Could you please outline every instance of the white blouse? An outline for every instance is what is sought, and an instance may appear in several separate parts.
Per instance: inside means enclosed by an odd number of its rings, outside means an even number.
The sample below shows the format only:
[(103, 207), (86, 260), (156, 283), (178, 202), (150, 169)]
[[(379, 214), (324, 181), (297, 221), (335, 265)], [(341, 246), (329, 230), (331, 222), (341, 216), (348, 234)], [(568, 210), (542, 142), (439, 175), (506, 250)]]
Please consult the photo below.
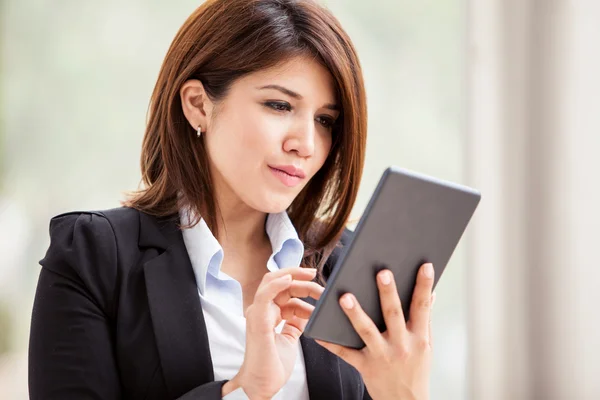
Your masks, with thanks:
[[(223, 256), (223, 250), (203, 219), (194, 228), (183, 230), (183, 237), (191, 262), (195, 276), (207, 330), (215, 380), (230, 380), (236, 375), (244, 359), (245, 345), (246, 319), (243, 314), (243, 299), (241, 286), (238, 281), (221, 271)], [(268, 271), (274, 271), (280, 268), (300, 266), (304, 251), (304, 247), (287, 213), (284, 211), (277, 214), (269, 214), (266, 223), (266, 231), (272, 244), (273, 252), (267, 263)], [(303, 353), (298, 341), (298, 352), (295, 365), (291, 377), (273, 399), (278, 400), (308, 400), (309, 398)], [(226, 400), (248, 399), (241, 388), (225, 396)], [(189, 222), (189, 212), (181, 209), (180, 213), (182, 224)], [(276, 328), (276, 332), (280, 332), (285, 322), (284, 321)]]

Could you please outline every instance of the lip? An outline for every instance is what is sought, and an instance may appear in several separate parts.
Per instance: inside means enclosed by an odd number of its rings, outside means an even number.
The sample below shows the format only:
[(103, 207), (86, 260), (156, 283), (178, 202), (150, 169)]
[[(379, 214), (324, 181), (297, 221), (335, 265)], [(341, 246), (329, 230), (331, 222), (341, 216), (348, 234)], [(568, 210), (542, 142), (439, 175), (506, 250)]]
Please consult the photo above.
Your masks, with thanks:
[[(296, 186), (302, 182), (305, 176), (304, 172), (300, 169), (293, 166), (268, 166), (273, 175), (283, 184), (288, 187), (292, 187)], [(292, 173), (287, 172), (286, 169), (292, 172)]]
[(303, 170), (299, 167), (297, 167), (293, 165), (277, 165), (273, 166), (269, 165), (271, 167), (270, 168), (282, 171), (288, 174), (289, 175), (294, 176), (300, 179), (304, 179), (306, 176)]

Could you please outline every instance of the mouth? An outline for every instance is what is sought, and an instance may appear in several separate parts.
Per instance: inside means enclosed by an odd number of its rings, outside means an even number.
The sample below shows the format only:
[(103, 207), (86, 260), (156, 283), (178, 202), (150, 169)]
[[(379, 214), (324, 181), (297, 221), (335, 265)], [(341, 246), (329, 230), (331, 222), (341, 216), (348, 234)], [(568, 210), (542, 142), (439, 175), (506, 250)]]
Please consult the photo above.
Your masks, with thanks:
[(292, 187), (296, 186), (301, 183), (305, 179), (305, 175), (303, 171), (292, 166), (280, 167), (268, 166), (273, 175), (283, 184), (288, 187)]

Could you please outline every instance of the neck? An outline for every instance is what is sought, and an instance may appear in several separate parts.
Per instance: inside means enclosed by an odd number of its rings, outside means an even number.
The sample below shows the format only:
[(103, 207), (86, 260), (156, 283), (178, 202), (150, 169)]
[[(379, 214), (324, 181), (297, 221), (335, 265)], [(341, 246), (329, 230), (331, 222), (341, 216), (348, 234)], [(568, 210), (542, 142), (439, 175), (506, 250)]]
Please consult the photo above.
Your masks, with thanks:
[(235, 279), (244, 287), (248, 284), (256, 283), (267, 272), (266, 265), (267, 260), (272, 251), (270, 241), (265, 229), (267, 214), (253, 209), (240, 201), (232, 202), (221, 201), (220, 205), (221, 217), (218, 221), (218, 225), (216, 237), (224, 252), (222, 270)]
[(229, 207), (222, 205), (220, 209), (222, 218), (218, 220), (218, 231), (215, 235), (227, 255), (228, 250), (233, 253), (241, 253), (251, 252), (270, 243), (265, 229), (265, 225), (267, 214), (255, 210), (249, 209), (246, 205), (238, 204), (237, 206)]
[(256, 210), (250, 207), (245, 203), (230, 190), (219, 190), (216, 199), (219, 206), (220, 216), (217, 220), (216, 232), (213, 233), (223, 249), (225, 254), (241, 254), (256, 253), (257, 249), (270, 248), (270, 242), (265, 229), (267, 214)]

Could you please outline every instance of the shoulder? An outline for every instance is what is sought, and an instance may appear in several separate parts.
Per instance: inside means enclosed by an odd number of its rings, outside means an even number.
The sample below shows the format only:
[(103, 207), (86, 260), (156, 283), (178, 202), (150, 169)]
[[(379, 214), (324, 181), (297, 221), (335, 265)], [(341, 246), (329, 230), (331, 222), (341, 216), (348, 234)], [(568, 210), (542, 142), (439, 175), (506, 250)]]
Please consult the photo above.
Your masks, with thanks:
[(114, 228), (121, 229), (124, 227), (132, 225), (139, 220), (139, 211), (128, 207), (120, 207), (104, 210), (76, 211), (71, 211), (59, 214), (51, 218), (50, 223), (50, 232), (51, 236), (56, 232), (60, 232), (70, 228), (94, 228), (104, 230), (110, 227), (112, 231)]
[(46, 270), (68, 279), (76, 286), (84, 289), (90, 297), (105, 309), (110, 309), (118, 277), (122, 274), (123, 264), (123, 249), (137, 249), (137, 241), (139, 226), (139, 212), (134, 209), (121, 207), (112, 209), (93, 211), (72, 211), (60, 214), (51, 218), (49, 226), (50, 244), (44, 257), (40, 262), (41, 266)]
[(72, 211), (60, 214), (51, 218), (49, 227), (51, 244), (70, 245), (92, 245), (105, 249), (118, 240), (123, 241), (130, 241), (136, 239), (139, 234), (139, 211), (128, 207), (120, 207), (106, 210), (88, 211)]
[(49, 225), (50, 245), (47, 257), (57, 255), (68, 256), (77, 254), (78, 257), (86, 256), (102, 260), (115, 259), (118, 248), (131, 248), (131, 245), (136, 244), (139, 236), (139, 211), (131, 208), (121, 207), (112, 209), (93, 211), (72, 211), (60, 214), (51, 218)]

